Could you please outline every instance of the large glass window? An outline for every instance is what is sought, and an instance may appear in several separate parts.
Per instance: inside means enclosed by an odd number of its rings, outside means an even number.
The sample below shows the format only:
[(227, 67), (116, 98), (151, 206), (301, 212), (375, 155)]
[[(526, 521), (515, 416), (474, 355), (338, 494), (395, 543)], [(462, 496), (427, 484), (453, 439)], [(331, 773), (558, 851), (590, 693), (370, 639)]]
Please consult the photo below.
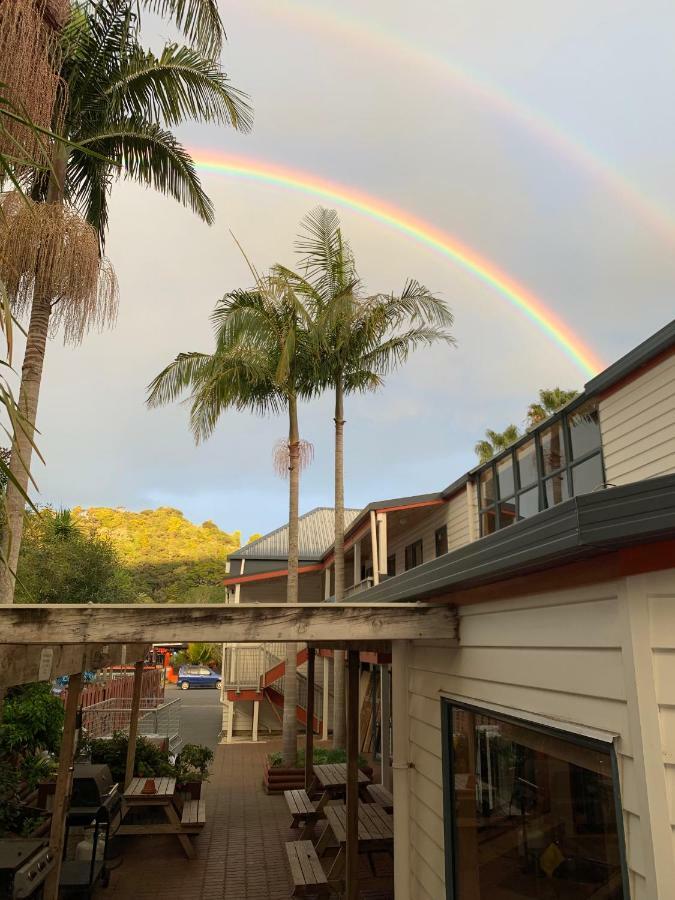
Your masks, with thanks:
[(582, 406), (533, 433), (516, 448), (498, 456), (493, 463), (481, 470), (479, 477), (479, 498), (481, 535), (486, 535), (564, 501), (574, 495), (591, 492), (605, 484), (598, 413), (596, 402), (587, 402)]
[(624, 896), (622, 864), (623, 848), (622, 824), (617, 820), (618, 792), (609, 745), (492, 715), (444, 701), (444, 730), (446, 778), (446, 851), (449, 855), (449, 896), (455, 900), (524, 900), (550, 897), (559, 900), (588, 900), (597, 896), (607, 900), (622, 900)]

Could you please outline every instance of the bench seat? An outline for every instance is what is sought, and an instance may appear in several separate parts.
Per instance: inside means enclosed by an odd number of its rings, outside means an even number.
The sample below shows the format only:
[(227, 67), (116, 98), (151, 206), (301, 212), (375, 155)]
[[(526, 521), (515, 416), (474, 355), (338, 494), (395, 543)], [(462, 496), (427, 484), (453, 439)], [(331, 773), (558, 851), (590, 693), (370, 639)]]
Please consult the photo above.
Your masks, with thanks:
[(370, 784), (367, 788), (367, 792), (374, 802), (381, 807), (387, 812), (391, 813), (393, 810), (393, 796), (382, 784)]
[(288, 790), (284, 792), (284, 797), (292, 817), (292, 828), (297, 828), (302, 821), (307, 825), (316, 821), (320, 814), (315, 803), (310, 798), (305, 790)]
[(181, 818), (181, 824), (184, 828), (191, 829), (201, 828), (205, 825), (206, 819), (205, 800), (201, 799), (199, 800), (189, 800), (184, 803)]
[(326, 876), (311, 841), (303, 840), (304, 841), (289, 842), (285, 845), (291, 872), (294, 887), (292, 897), (323, 897), (329, 894), (330, 890)]

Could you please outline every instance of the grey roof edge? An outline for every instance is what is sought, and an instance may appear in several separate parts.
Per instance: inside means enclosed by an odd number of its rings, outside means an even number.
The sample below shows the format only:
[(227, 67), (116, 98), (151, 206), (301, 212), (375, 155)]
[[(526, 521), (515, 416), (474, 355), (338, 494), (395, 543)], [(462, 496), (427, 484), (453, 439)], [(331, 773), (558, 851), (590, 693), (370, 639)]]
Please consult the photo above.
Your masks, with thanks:
[(444, 499), (447, 499), (464, 487), (470, 480), (470, 472), (467, 472), (453, 482), (440, 492), (440, 496)]
[(586, 383), (584, 392), (588, 398), (607, 389), (664, 351), (675, 345), (675, 318), (658, 331)]
[[(245, 545), (238, 550), (228, 556), (229, 559), (246, 559), (249, 555), (247, 551), (254, 549), (262, 542), (283, 531), (288, 528), (288, 523), (286, 522), (252, 542)], [(333, 510), (333, 507), (325, 506), (317, 506), (302, 514), (299, 518), (300, 521), (320, 511), (329, 510)], [(287, 559), (287, 554), (285, 555), (271, 555), (264, 557), (271, 559)], [(304, 556), (303, 559), (322, 559), (323, 555), (318, 556)], [(353, 507), (345, 511), (356, 511)]]
[(359, 595), (359, 602), (398, 602), (419, 600), (504, 579), (513, 575), (525, 575), (550, 567), (608, 552), (621, 547), (675, 537), (675, 474), (657, 477), (576, 497), (500, 531), (475, 541), (400, 575), (387, 580)]

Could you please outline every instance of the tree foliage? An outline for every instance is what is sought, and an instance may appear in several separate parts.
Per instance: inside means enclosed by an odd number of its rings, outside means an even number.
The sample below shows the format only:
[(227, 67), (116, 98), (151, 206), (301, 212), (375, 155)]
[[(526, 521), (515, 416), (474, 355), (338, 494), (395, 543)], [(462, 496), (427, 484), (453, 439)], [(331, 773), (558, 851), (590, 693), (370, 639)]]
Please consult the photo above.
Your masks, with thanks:
[[(577, 390), (567, 390), (556, 387), (551, 389), (540, 389), (539, 394), (539, 399), (528, 406), (526, 421), (526, 429), (530, 430), (540, 424), (579, 395)], [(517, 425), (510, 424), (501, 433), (487, 428), (485, 435), (485, 439), (478, 441), (474, 448), (480, 463), (488, 462), (494, 455), (499, 453), (521, 437), (522, 433)]]
[(69, 511), (56, 512), (48, 507), (36, 513), (29, 513), (26, 518), (24, 537), (19, 558), (17, 585), (17, 601), (24, 603), (97, 603), (132, 602), (134, 598), (132, 582), (122, 565), (112, 542), (96, 531), (81, 529)]
[(180, 510), (168, 507), (136, 512), (123, 509), (101, 508), (74, 508), (73, 515), (79, 526), (108, 540), (114, 548), (130, 580), (135, 599), (147, 602), (204, 603), (225, 601), (225, 591), (226, 563), (228, 555), (240, 547), (240, 532), (226, 533), (211, 521), (196, 525), (189, 521)]

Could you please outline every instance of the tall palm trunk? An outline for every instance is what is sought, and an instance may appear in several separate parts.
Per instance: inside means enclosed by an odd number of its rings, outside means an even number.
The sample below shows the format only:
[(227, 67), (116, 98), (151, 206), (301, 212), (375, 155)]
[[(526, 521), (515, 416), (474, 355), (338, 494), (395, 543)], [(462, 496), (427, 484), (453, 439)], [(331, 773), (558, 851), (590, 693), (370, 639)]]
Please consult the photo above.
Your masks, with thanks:
[[(12, 603), (14, 598), (15, 578), (24, 525), (25, 499), (29, 486), (34, 434), (49, 326), (51, 307), (51, 298), (45, 295), (43, 285), (35, 284), (23, 364), (18, 406), (22, 417), (21, 425), (12, 442), (10, 465), (10, 471), (16, 482), (8, 481), (6, 492), (6, 510), (7, 520), (2, 536), (2, 551), (4, 563), (0, 572), (0, 603)], [(64, 198), (63, 185), (65, 177), (66, 160), (62, 154), (56, 154), (50, 179), (47, 202), (62, 204)]]
[[(344, 598), (344, 418), (343, 376), (341, 370), (337, 375), (335, 385), (335, 528), (334, 556), (335, 574), (335, 602), (342, 602)], [(333, 725), (333, 747), (342, 749), (345, 745), (345, 667), (344, 652), (337, 649), (334, 653), (334, 702)]]
[[(287, 603), (298, 604), (299, 511), (299, 477), (300, 473), (298, 416), (297, 411), (297, 399), (293, 394), (289, 399), (289, 537), (288, 552)], [(297, 644), (289, 641), (286, 645), (286, 663), (285, 668), (282, 749), (283, 762), (285, 766), (295, 767), (297, 760), (297, 721), (296, 717), (297, 697)]]

